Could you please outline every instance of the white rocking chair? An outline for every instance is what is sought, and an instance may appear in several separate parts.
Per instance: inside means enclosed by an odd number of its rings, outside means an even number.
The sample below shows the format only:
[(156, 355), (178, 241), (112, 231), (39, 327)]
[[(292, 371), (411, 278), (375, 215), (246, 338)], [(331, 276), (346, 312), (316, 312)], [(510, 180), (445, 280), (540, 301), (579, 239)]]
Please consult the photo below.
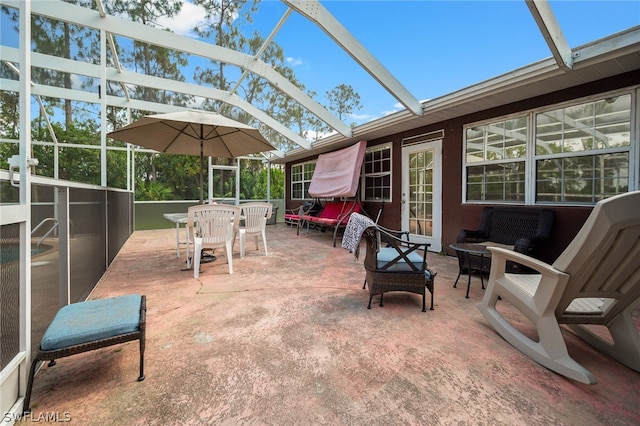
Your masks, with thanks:
[[(584, 225), (574, 239), (554, 263), (550, 265), (522, 254), (501, 248), (491, 247), (492, 261), (488, 286), (484, 298), (477, 308), (502, 337), (524, 354), (546, 367), (569, 378), (588, 384), (597, 383), (593, 374), (569, 356), (559, 324), (567, 324), (572, 331), (598, 349), (632, 369), (640, 373), (640, 336), (632, 318), (632, 313), (640, 304), (640, 190), (607, 198), (597, 203)], [(533, 322), (538, 334), (538, 341), (530, 339), (508, 322), (496, 309), (496, 303), (507, 301)], [(540, 272), (534, 275), (505, 273), (506, 260), (517, 262)], [(609, 331), (613, 344), (584, 326), (586, 324), (604, 325)]]

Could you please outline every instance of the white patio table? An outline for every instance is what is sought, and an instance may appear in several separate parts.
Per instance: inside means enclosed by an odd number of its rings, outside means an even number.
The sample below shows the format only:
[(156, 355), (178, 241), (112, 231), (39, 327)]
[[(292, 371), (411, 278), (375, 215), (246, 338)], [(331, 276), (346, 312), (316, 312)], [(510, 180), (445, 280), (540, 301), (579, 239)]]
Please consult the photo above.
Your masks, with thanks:
[(166, 213), (162, 216), (171, 222), (175, 223), (176, 229), (176, 257), (180, 258), (180, 244), (187, 244), (187, 230), (185, 225), (185, 240), (183, 241), (180, 240), (180, 225), (182, 224), (186, 225), (188, 213)]

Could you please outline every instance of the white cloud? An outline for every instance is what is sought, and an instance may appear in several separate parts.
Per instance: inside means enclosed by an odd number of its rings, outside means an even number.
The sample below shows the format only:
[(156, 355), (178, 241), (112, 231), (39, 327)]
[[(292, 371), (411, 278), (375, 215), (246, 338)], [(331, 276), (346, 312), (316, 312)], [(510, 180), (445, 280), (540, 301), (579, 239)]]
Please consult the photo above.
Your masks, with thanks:
[[(81, 77), (76, 74), (71, 74), (70, 76), (72, 88), (76, 90), (87, 90), (82, 87), (82, 85), (84, 82), (84, 80), (80, 78)], [(98, 84), (94, 83), (94, 88), (97, 93), (97, 85)]]
[(196, 5), (185, 0), (183, 0), (182, 8), (178, 16), (171, 18), (161, 18), (158, 20), (158, 24), (169, 29), (175, 33), (185, 36), (193, 36), (193, 28), (204, 23), (205, 11), (203, 7)]
[(288, 64), (292, 66), (298, 66), (303, 64), (304, 62), (303, 60), (299, 58), (288, 57), (285, 59)]
[(390, 115), (400, 110), (398, 109), (393, 109), (391, 110), (386, 110), (382, 111), (382, 116), (385, 116)]
[(358, 122), (368, 122), (368, 121), (373, 119), (376, 118), (376, 117), (370, 114), (350, 114), (350, 118)]
[(314, 141), (323, 139), (324, 138), (333, 135), (337, 133), (334, 129), (328, 132), (317, 132), (314, 130), (306, 130), (305, 133), (305, 139), (310, 142), (314, 142)]
[(191, 97), (193, 98), (189, 100), (187, 104), (188, 107), (194, 109), (203, 109), (204, 99), (200, 97)]
[(402, 104), (398, 102), (393, 105), (392, 109), (382, 111), (382, 116), (386, 116), (392, 114), (401, 110), (405, 109), (405, 108)]
[(362, 124), (367, 123), (374, 120), (397, 112), (406, 108), (399, 102), (393, 105), (392, 109), (387, 110), (383, 110), (380, 114), (362, 113), (358, 114), (354, 113), (349, 115), (349, 118), (358, 123), (358, 124)]

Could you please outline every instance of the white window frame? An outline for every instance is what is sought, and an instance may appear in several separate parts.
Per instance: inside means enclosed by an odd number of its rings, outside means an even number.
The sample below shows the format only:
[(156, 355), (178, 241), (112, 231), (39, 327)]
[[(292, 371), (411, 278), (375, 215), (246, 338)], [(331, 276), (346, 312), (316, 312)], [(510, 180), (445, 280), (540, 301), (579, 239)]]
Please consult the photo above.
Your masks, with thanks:
[[(315, 170), (316, 160), (309, 161), (295, 164), (291, 166), (291, 177), (290, 188), (291, 200), (309, 200), (313, 198), (309, 196), (308, 192), (308, 188), (311, 181), (311, 176), (309, 179), (305, 179), (305, 168), (310, 165), (313, 164)], [(303, 189), (303, 196), (302, 198), (294, 196), (294, 184), (301, 184)], [(302, 179), (298, 180), (294, 180), (294, 169), (299, 167), (302, 168), (301, 173)]]
[[(527, 201), (527, 189), (528, 163), (527, 159), (529, 149), (528, 144), (531, 139), (530, 134), (530, 123), (529, 114), (521, 112), (520, 113), (497, 117), (491, 120), (480, 123), (475, 123), (472, 125), (464, 126), (463, 133), (463, 194), (465, 202), (472, 204), (477, 203), (484, 204), (489, 203), (512, 204), (521, 204)], [(471, 162), (467, 162), (467, 130), (476, 127), (490, 126), (494, 125), (497, 126), (514, 119), (523, 119), (526, 121), (525, 140), (525, 149), (527, 151), (523, 157), (511, 158), (503, 158), (496, 160), (486, 160), (487, 154), (486, 133), (483, 148), (483, 160)], [(493, 199), (471, 200), (467, 200), (467, 190), (468, 168), (475, 167), (498, 166), (506, 164), (513, 164), (520, 163), (524, 165), (525, 195), (523, 201), (513, 200), (497, 200)], [(485, 180), (484, 185), (488, 184)]]
[[(537, 161), (546, 158), (557, 158), (562, 159), (572, 156), (582, 156), (599, 155), (613, 153), (628, 153), (629, 164), (628, 191), (639, 190), (640, 162), (637, 157), (640, 150), (640, 85), (632, 87), (571, 100), (566, 102), (550, 105), (544, 107), (503, 116), (495, 117), (491, 119), (467, 124), (463, 126), (462, 185), (462, 199), (464, 204), (498, 204), (580, 206), (585, 203), (537, 201), (536, 169)], [(630, 145), (626, 147), (618, 147), (614, 149), (584, 151), (577, 153), (550, 155), (536, 155), (536, 115), (542, 113), (622, 95), (631, 95), (630, 110)], [(468, 167), (509, 162), (513, 160), (485, 161), (467, 162), (467, 130), (471, 128), (505, 121), (513, 118), (527, 116), (527, 135), (525, 163), (525, 203), (501, 200), (467, 200), (467, 171)], [(596, 203), (586, 203), (592, 205)]]
[[(366, 151), (367, 154), (376, 151), (389, 150), (389, 171), (366, 173), (367, 165), (366, 154), (362, 169), (361, 192), (362, 200), (366, 202), (392, 202), (393, 194), (392, 196), (393, 170), (393, 144), (390, 142), (368, 147)], [(367, 198), (367, 178), (377, 178), (385, 176), (389, 176), (388, 193), (389, 194), (388, 198)]]
[[(592, 180), (596, 185), (591, 185), (591, 193), (582, 195), (575, 192), (566, 191), (566, 182), (571, 182), (571, 179), (565, 178), (564, 174), (571, 170), (561, 166), (559, 173), (563, 175), (561, 189), (553, 195), (560, 197), (559, 201), (544, 200), (540, 201), (538, 190), (538, 163), (542, 161), (553, 160), (554, 164), (557, 160), (563, 164), (567, 161), (580, 158), (587, 158), (591, 161), (599, 159), (603, 161), (607, 156), (621, 154), (627, 158), (627, 187), (626, 191), (633, 190), (634, 187), (630, 179), (633, 167), (631, 152), (634, 141), (632, 128), (634, 124), (633, 107), (633, 96), (631, 92), (617, 94), (613, 96), (601, 96), (575, 104), (563, 105), (533, 115), (532, 124), (537, 138), (537, 116), (543, 113), (558, 121), (557, 115), (547, 113), (562, 113), (566, 108), (578, 107), (582, 109), (597, 104), (608, 104), (610, 99), (614, 100), (623, 96), (629, 98), (629, 122), (607, 123), (611, 125), (629, 123), (629, 145), (614, 146), (584, 146), (585, 136), (590, 134), (591, 143), (596, 144), (598, 130), (594, 123), (585, 125), (579, 121), (568, 123), (563, 119), (557, 123), (562, 125), (562, 131), (551, 132), (561, 136), (560, 140), (552, 141), (559, 144), (562, 152), (538, 154), (537, 140), (532, 144), (534, 155), (533, 162), (536, 173), (533, 184), (537, 204), (567, 204), (592, 205), (601, 199), (617, 194), (619, 192), (601, 187), (605, 182), (603, 178), (599, 178)], [(583, 149), (565, 151), (564, 146), (575, 146), (578, 140)], [(593, 174), (604, 167), (603, 162), (599, 167), (593, 164)], [(599, 136), (601, 141), (608, 139), (609, 134), (605, 133)], [(611, 112), (599, 114), (596, 118), (603, 118)], [(579, 182), (584, 183), (589, 179), (580, 177)], [(583, 117), (584, 120), (595, 116), (592, 115)], [(550, 123), (545, 126), (553, 126), (558, 124)], [(591, 114), (597, 113), (595, 107)], [(567, 202), (567, 198), (574, 199)], [(578, 139), (576, 133), (581, 135)], [(583, 196), (582, 200), (576, 199)]]

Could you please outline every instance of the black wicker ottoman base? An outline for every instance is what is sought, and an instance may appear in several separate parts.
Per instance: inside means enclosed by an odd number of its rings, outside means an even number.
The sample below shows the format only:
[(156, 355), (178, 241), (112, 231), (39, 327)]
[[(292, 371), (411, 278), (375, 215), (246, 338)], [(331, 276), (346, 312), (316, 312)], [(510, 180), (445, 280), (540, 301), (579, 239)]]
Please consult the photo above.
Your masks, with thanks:
[(432, 273), (427, 280), (424, 273), (417, 274), (415, 273), (402, 273), (378, 272), (367, 270), (366, 275), (365, 285), (369, 284), (369, 290), (370, 298), (367, 308), (371, 309), (372, 298), (376, 295), (380, 294), (380, 300), (379, 305), (384, 307), (383, 300), (385, 292), (402, 291), (417, 294), (422, 296), (422, 311), (426, 313), (426, 289), (430, 294), (430, 310), (434, 310), (434, 284), (436, 273)]

